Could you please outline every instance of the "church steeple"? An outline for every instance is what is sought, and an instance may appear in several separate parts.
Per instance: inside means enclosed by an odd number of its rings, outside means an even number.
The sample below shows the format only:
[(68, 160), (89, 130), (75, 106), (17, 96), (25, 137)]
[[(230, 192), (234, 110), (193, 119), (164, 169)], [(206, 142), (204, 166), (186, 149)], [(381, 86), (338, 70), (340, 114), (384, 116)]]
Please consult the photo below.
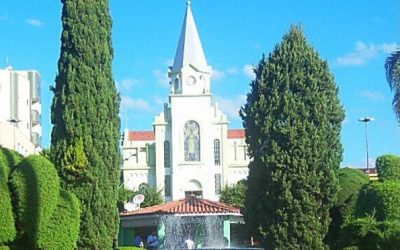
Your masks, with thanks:
[(187, 3), (186, 13), (183, 24), (179, 40), (173, 65), (170, 69), (169, 74), (171, 81), (171, 94), (176, 95), (210, 95), (210, 85), (211, 67), (207, 64), (206, 60), (200, 39), (191, 9), (189, 0)]
[(187, 1), (186, 15), (185, 16), (180, 36), (177, 48), (173, 65), (171, 69), (172, 72), (180, 71), (185, 65), (190, 65), (199, 71), (205, 72), (209, 72), (210, 68), (207, 64), (206, 60), (200, 39), (191, 9), (190, 1)]

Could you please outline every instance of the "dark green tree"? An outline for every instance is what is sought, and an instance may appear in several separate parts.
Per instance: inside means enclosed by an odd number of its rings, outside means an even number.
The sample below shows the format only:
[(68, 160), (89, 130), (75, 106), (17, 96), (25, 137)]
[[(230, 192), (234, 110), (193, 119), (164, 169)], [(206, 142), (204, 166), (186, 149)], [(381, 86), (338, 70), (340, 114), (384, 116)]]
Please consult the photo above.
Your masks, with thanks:
[(241, 110), (241, 114), (246, 132), (246, 141), (249, 146), (249, 153), (252, 158), (248, 180), (248, 189), (246, 197), (246, 218), (251, 227), (262, 235), (267, 249), (323, 249), (323, 237), (327, 232), (330, 221), (329, 210), (333, 206), (338, 187), (335, 173), (342, 159), (342, 146), (340, 142), (341, 124), (344, 118), (344, 111), (339, 101), (338, 90), (326, 61), (322, 60), (317, 52), (309, 46), (301, 28), (293, 25), (289, 33), (284, 36), (282, 41), (267, 58), (263, 58), (255, 69), (255, 79), (250, 83), (251, 89), (247, 97), (247, 102)]
[(229, 186), (224, 187), (221, 191), (220, 197), (220, 201), (225, 203), (243, 208), (245, 203), (245, 198), (247, 187), (247, 181), (245, 180), (241, 180), (236, 184)]
[(119, 167), (121, 162), (119, 148), (119, 139), (120, 121), (118, 116), (120, 100), (112, 76), (112, 65), (113, 53), (111, 39), (112, 21), (109, 12), (109, 0), (63, 0), (61, 47), (56, 84), (53, 89), (54, 95), (51, 111), (51, 119), (53, 126), (51, 138), (51, 158), (57, 167), (63, 183), (63, 187), (73, 192), (81, 202), (81, 221), (78, 247), (89, 249), (111, 249), (113, 241), (118, 231), (118, 213), (117, 204), (119, 180)]
[(386, 77), (390, 87), (393, 92), (394, 90), (394, 95), (392, 103), (393, 104), (393, 108), (395, 112), (398, 119), (399, 121), (400, 119), (400, 49), (396, 49), (398, 50), (394, 52), (387, 58), (385, 65), (386, 73)]

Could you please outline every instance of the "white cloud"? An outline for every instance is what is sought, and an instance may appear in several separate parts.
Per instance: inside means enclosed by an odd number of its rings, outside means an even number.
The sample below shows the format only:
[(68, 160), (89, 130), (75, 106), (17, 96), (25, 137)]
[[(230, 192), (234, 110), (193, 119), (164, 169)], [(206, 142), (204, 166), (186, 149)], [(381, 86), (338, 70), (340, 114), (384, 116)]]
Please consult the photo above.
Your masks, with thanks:
[(145, 100), (140, 98), (136, 99), (128, 96), (121, 96), (121, 110), (126, 109), (131, 109), (143, 111), (150, 111), (152, 110), (152, 106)]
[(250, 65), (251, 64), (247, 64), (245, 65), (244, 65), (242, 69), (243, 73), (251, 79), (254, 79), (255, 77), (254, 70), (254, 66)]
[(230, 98), (228, 98), (220, 96), (216, 96), (214, 97), (216, 101), (217, 101), (222, 112), (226, 113), (228, 117), (228, 118), (233, 120), (240, 119), (241, 119), (239, 115), (239, 111), (241, 107), (246, 101), (246, 95), (240, 95)]
[(27, 23), (32, 26), (39, 27), (41, 27), (44, 23), (41, 21), (37, 19), (27, 19), (26, 22)]
[(211, 74), (212, 79), (217, 81), (223, 79), (225, 76), (225, 72), (223, 71), (218, 70), (214, 68), (213, 70), (212, 68), (212, 76)]
[(117, 83), (117, 85), (120, 90), (124, 90), (128, 91), (132, 90), (133, 87), (138, 85), (142, 83), (144, 81), (136, 79), (129, 77), (122, 80), (122, 81)]
[(384, 94), (378, 91), (374, 91), (364, 90), (363, 91), (359, 91), (359, 95), (368, 99), (368, 100), (376, 102), (383, 101), (385, 100)]
[(165, 87), (169, 87), (169, 83), (170, 79), (168, 78), (168, 74), (164, 71), (157, 69), (153, 71), (153, 74), (156, 79), (156, 80), (161, 86)]
[(377, 56), (382, 53), (390, 53), (396, 50), (399, 46), (398, 44), (394, 43), (387, 44), (387, 43), (380, 44), (376, 44), (372, 43), (368, 45), (361, 41), (357, 41), (355, 45), (356, 46), (355, 51), (347, 53), (343, 56), (336, 58), (336, 64), (340, 66), (357, 66), (364, 65)]

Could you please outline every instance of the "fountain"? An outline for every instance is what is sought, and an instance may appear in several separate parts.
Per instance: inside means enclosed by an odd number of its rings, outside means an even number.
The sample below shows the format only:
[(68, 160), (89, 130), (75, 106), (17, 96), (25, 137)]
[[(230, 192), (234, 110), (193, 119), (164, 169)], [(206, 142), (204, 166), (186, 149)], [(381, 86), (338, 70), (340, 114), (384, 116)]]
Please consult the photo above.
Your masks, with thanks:
[[(135, 228), (147, 228), (148, 232), (150, 227), (154, 229), (157, 228), (158, 234), (160, 241), (160, 249), (187, 249), (185, 242), (188, 238), (194, 243), (194, 248), (199, 249), (249, 249), (235, 246), (231, 241), (232, 226), (239, 223), (243, 224), (243, 217), (238, 208), (222, 203), (199, 198), (194, 196), (190, 196), (184, 199), (133, 211), (121, 213), (121, 227), (124, 229)], [(134, 234), (140, 234), (138, 230), (133, 229), (130, 238), (134, 237)], [(120, 239), (120, 241), (129, 243), (130, 239), (128, 240)], [(128, 235), (128, 233), (124, 233), (121, 235)]]

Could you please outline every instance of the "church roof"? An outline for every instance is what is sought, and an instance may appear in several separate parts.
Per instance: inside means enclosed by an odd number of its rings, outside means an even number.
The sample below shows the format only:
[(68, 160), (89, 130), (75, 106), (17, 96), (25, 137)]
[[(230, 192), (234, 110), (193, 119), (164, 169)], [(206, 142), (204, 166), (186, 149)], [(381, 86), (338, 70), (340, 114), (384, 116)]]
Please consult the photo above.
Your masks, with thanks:
[(155, 140), (155, 136), (154, 131), (129, 131), (128, 134), (128, 141), (153, 141)]
[(190, 196), (180, 200), (168, 202), (163, 204), (153, 206), (133, 211), (124, 212), (120, 214), (122, 217), (127, 216), (143, 215), (158, 214), (174, 214), (178, 215), (193, 214), (219, 214), (223, 213), (230, 214), (236, 214), (240, 216), (240, 208), (235, 207), (221, 202), (210, 201), (210, 200), (198, 198), (194, 196)]
[(200, 39), (191, 9), (189, 0), (187, 6), (186, 13), (183, 24), (175, 56), (174, 62), (172, 67), (172, 71), (178, 71), (182, 69), (186, 65), (191, 65), (198, 70), (208, 72), (209, 70), (204, 53)]
[(245, 138), (245, 130), (243, 129), (229, 129), (228, 132), (228, 136), (227, 134), (228, 139), (241, 139)]

